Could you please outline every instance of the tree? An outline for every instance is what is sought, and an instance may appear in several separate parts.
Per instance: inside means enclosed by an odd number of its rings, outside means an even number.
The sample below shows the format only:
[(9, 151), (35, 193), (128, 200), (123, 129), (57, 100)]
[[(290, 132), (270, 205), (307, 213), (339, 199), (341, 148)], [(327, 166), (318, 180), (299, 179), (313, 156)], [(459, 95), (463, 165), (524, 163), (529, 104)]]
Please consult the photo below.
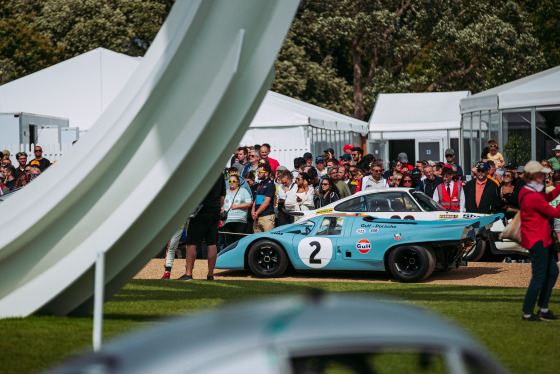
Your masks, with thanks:
[(461, 90), (479, 91), (533, 73), (543, 67), (542, 57), (538, 52), (538, 42), (531, 34), (533, 29), (526, 16), (514, 1), (480, 0), (468, 1), (446, 0), (426, 0), (422, 1), (402, 0), (303, 0), (292, 28), (294, 42), (304, 48), (311, 62), (321, 63), (330, 55), (333, 66), (353, 87), (353, 116), (362, 120), (372, 111), (377, 94), (381, 92), (411, 92)]
[(0, 15), (0, 84), (3, 84), (49, 66), (60, 61), (58, 57), (60, 53), (60, 49), (56, 48), (50, 40), (41, 34), (31, 18), (25, 15), (16, 14), (9, 1), (1, 1), (0, 6), (1, 10)]
[(539, 41), (546, 63), (547, 67), (551, 68), (560, 65), (560, 3), (556, 0), (524, 0), (519, 2), (523, 10), (528, 13), (528, 19), (532, 24), (535, 30), (533, 34)]
[(63, 59), (69, 58), (99, 47), (103, 47), (118, 52), (134, 56), (142, 56), (146, 52), (170, 10), (174, 0), (154, 0), (150, 1), (134, 0), (113, 1), (109, 0), (48, 0), (44, 1), (30, 0), (14, 0), (17, 8), (24, 12), (28, 12), (33, 15), (40, 31), (51, 40), (55, 45), (63, 50)]

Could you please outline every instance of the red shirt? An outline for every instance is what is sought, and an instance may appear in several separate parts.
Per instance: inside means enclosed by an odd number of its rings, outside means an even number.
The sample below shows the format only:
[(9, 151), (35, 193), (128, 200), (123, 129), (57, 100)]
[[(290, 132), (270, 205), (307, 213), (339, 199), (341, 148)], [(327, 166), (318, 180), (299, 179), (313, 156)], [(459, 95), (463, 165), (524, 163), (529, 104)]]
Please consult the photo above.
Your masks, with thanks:
[(271, 168), (274, 173), (276, 173), (276, 170), (278, 166), (280, 166), (279, 162), (276, 160), (269, 157), (267, 159)]
[(521, 234), (522, 240), (521, 244), (523, 248), (530, 249), (539, 241), (543, 241), (543, 246), (546, 247), (552, 244), (551, 237), (551, 229), (548, 217), (560, 218), (560, 204), (556, 209), (548, 204), (560, 194), (560, 184), (552, 191), (548, 193), (539, 193), (526, 186), (522, 188), (519, 194), (521, 217)]

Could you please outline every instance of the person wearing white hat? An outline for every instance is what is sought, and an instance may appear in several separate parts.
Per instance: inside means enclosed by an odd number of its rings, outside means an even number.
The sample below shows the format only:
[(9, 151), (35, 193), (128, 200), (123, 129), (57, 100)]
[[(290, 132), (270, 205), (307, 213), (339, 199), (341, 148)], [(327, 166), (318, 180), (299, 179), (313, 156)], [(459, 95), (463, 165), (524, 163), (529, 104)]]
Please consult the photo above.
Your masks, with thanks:
[(553, 149), (551, 150), (555, 153), (555, 157), (553, 157), (548, 160), (551, 164), (554, 171), (560, 170), (560, 144), (559, 144)]
[[(556, 254), (552, 246), (551, 229), (549, 218), (560, 218), (560, 206), (554, 208), (548, 204), (560, 194), (560, 184), (550, 193), (544, 193), (544, 183), (546, 174), (551, 172), (551, 169), (544, 166), (539, 162), (532, 160), (525, 165), (523, 177), (527, 183), (519, 193), (521, 226), (521, 246), (531, 252), (532, 277), (526, 293), (522, 309), (523, 313), (522, 320), (535, 322), (559, 319), (554, 313), (548, 309), (548, 305), (552, 290), (558, 277), (559, 271), (556, 262)], [(534, 314), (535, 303), (540, 307), (538, 313)]]

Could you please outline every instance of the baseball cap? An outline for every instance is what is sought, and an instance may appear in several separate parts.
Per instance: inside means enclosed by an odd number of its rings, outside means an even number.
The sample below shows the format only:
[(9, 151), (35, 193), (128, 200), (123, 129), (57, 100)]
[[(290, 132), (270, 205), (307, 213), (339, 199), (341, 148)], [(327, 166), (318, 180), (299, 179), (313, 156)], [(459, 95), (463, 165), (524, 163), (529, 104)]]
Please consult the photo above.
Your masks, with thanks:
[(39, 161), (34, 160), (30, 162), (30, 165), (35, 166), (35, 165), (40, 166), (40, 165)]
[(520, 173), (524, 173), (524, 166), (520, 166), (517, 168), (517, 172)]
[(412, 177), (421, 177), (422, 173), (420, 169), (418, 168), (414, 168), (411, 173)]
[(506, 166), (505, 164), (505, 169), (508, 170), (514, 170), (518, 168), (513, 163), (509, 162)]
[(288, 170), (286, 166), (279, 165), (281, 166), (278, 166), (276, 170), (277, 172), (280, 171), (286, 171)]
[(534, 173), (540, 173), (538, 172), (545, 173), (550, 173), (552, 170), (549, 168), (543, 166), (538, 162), (534, 160), (531, 160), (526, 164), (524, 168), (524, 172), (533, 174)]
[(485, 162), (480, 162), (482, 163), (477, 164), (477, 171), (482, 171), (486, 172), (490, 170), (490, 169), (489, 165)]
[(403, 153), (399, 153), (398, 156), (399, 161), (401, 161), (403, 163), (408, 163), (408, 158), (406, 153), (402, 152)]
[(352, 159), (351, 155), (349, 154), (345, 154), (341, 156), (340, 155), (340, 159), (347, 160), (347, 161), (351, 161)]
[(303, 158), (307, 159), (311, 158), (312, 159), (313, 157), (311, 153), (307, 152), (303, 155)]
[(454, 150), (450, 148), (451, 149), (446, 149), (445, 154), (446, 155), (454, 155)]
[(321, 156), (317, 156), (316, 159), (316, 163), (323, 163), (324, 161), (323, 157)]
[(347, 149), (352, 149), (353, 147), (353, 146), (349, 144), (346, 144), (345, 146), (344, 144), (343, 151), (349, 150)]
[(334, 149), (330, 148), (326, 148), (328, 149), (324, 150), (324, 153), (332, 153), (334, 156), (335, 151), (334, 153)]

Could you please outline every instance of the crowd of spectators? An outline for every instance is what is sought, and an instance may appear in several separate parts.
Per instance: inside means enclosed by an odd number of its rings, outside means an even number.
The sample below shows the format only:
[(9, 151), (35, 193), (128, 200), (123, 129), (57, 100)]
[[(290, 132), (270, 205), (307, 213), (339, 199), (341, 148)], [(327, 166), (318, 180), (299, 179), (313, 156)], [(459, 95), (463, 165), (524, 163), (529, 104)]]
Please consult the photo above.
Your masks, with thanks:
[(42, 148), (39, 146), (34, 146), (34, 159), (28, 162), (28, 156), (26, 152), (19, 152), (15, 155), (18, 165), (14, 166), (11, 161), (11, 154), (9, 150), (5, 149), (0, 154), (1, 163), (0, 166), (0, 196), (16, 190), (23, 187), (37, 177), (47, 168), (51, 165), (50, 161), (42, 156), (43, 152)]
[[(454, 149), (446, 149), (444, 161), (424, 160), (410, 162), (406, 153), (400, 152), (396, 159), (388, 162), (365, 153), (360, 146), (344, 145), (342, 156), (337, 156), (332, 148), (325, 149), (322, 154), (314, 156), (308, 152), (293, 160), (293, 165), (282, 165), (270, 156), (272, 150), (269, 144), (238, 147), (222, 175), (227, 191), (224, 202), (224, 209), (229, 212), (228, 218), (222, 222), (221, 246), (226, 246), (250, 233), (267, 232), (275, 227), (291, 223), (296, 219), (285, 211), (301, 211), (318, 209), (358, 192), (402, 187), (418, 189), (451, 211), (482, 213), (503, 213), (511, 219), (519, 210), (518, 196), (523, 184), (523, 166), (518, 167), (510, 163), (506, 165), (495, 140), (491, 139), (481, 155), (481, 159), (468, 174), (464, 174), (462, 167), (455, 162), (456, 154)], [(560, 170), (547, 175), (547, 185), (560, 184)], [(553, 163), (549, 160), (542, 160), (549, 166), (560, 168), (560, 162)], [(560, 161), (560, 145), (555, 151)]]

